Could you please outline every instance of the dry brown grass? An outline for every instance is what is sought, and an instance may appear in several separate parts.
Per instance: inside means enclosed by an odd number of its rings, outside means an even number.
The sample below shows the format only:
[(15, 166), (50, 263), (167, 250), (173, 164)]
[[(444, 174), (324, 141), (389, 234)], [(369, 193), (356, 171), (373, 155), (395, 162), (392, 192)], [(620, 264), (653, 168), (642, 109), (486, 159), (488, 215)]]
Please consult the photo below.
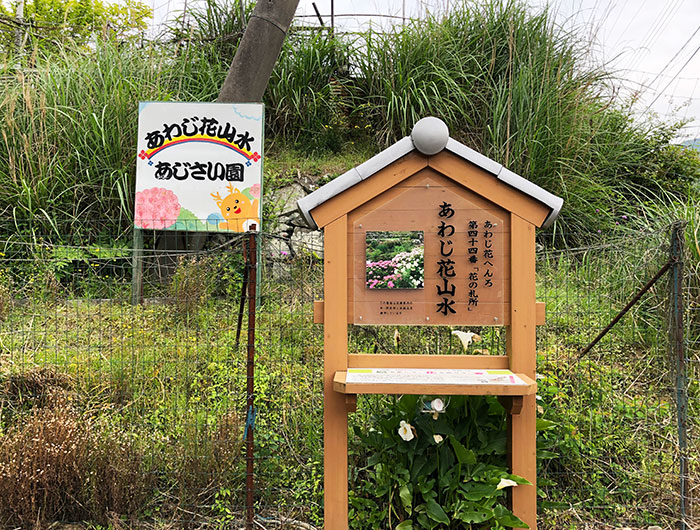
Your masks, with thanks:
[(83, 487), (88, 471), (90, 446), (88, 433), (69, 406), (36, 409), (23, 425), (11, 429), (2, 439), (0, 446), (0, 497), (4, 501), (0, 506), (0, 524), (29, 527), (38, 521), (60, 517), (66, 520), (82, 519), (88, 512), (84, 503)]
[(90, 520), (106, 524), (114, 514), (130, 519), (141, 514), (152, 487), (152, 475), (144, 469), (143, 454), (136, 439), (116, 427), (98, 422), (78, 412), (71, 400), (71, 381), (69, 377), (47, 369), (42, 369), (8, 377), (2, 387), (3, 405), (18, 412), (30, 405), (30, 409), (4, 433), (0, 435), (0, 527), (18, 526), (24, 528), (42, 527), (47, 522), (59, 520)]
[(51, 408), (65, 403), (70, 400), (70, 394), (73, 387), (73, 379), (67, 374), (48, 367), (38, 368), (18, 373), (12, 373), (6, 376), (0, 385), (0, 397), (4, 406), (16, 410), (26, 407)]

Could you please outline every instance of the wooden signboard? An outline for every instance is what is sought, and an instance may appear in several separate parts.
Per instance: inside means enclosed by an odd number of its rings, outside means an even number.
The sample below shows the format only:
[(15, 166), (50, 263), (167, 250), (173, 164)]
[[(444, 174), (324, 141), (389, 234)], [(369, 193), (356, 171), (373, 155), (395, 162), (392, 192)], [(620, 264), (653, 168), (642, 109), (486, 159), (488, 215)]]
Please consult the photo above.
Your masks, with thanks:
[[(508, 212), (449, 180), (429, 167), (349, 214), (350, 229), (349, 238), (354, 258), (349, 290), (352, 294), (349, 306), (349, 320), (355, 324), (452, 325), (504, 325), (508, 323), (509, 291), (509, 252), (506, 244), (510, 230)], [(368, 258), (368, 233), (390, 233), (411, 232), (421, 234), (423, 245), (420, 259), (423, 264), (420, 287), (406, 288), (389, 288), (368, 277), (368, 269), (378, 269), (391, 278), (397, 273), (390, 260), (374, 261)]]
[[(347, 413), (355, 410), (357, 394), (497, 395), (509, 401), (509, 463), (511, 471), (533, 483), (512, 489), (512, 511), (532, 528), (536, 528), (536, 440), (535, 325), (544, 319), (535, 299), (535, 227), (557, 216), (562, 201), (450, 138), (443, 122), (429, 117), (416, 124), (411, 139), (406, 138), (298, 203), (308, 221), (324, 231), (324, 301), (316, 304), (314, 319), (324, 324), (324, 501), (326, 530), (348, 530)], [(361, 354), (348, 352), (348, 325), (418, 325), (507, 326), (507, 356)]]

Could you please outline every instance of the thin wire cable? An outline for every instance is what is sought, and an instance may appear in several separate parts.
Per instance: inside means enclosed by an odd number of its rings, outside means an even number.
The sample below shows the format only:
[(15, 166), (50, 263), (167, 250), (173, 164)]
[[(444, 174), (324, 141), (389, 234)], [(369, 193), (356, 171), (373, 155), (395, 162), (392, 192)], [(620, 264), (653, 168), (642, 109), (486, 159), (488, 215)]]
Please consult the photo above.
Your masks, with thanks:
[(671, 79), (671, 80), (666, 86), (652, 101), (647, 107), (644, 112), (644, 113), (648, 112), (653, 104), (657, 101), (676, 79), (677, 75), (679, 75), (692, 60), (695, 56), (700, 50), (700, 46), (698, 46), (693, 53), (683, 65), (678, 72), (678, 74)]
[(700, 24), (698, 26), (690, 37), (666, 64), (658, 74), (654, 78), (649, 84), (651, 87), (656, 82), (659, 77), (665, 70), (671, 66), (676, 59), (690, 43), (695, 36), (700, 30)]
[(654, 23), (638, 46), (638, 50), (635, 54), (630, 65), (630, 69), (636, 69), (644, 58), (645, 53), (649, 51), (652, 45), (662, 30), (665, 30), (675, 12), (680, 6), (681, 0), (669, 0), (658, 19)]
[(613, 46), (615, 49), (622, 39), (622, 37), (627, 31), (637, 17), (649, 0), (644, 0), (640, 5), (635, 14), (630, 18), (625, 27), (619, 35)]

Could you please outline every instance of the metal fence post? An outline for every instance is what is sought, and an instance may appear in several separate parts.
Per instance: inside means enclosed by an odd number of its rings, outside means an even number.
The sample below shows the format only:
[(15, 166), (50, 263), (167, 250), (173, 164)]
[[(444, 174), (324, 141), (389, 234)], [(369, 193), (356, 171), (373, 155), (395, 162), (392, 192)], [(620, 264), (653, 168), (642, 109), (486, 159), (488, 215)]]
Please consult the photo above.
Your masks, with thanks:
[(245, 429), (246, 441), (246, 530), (253, 530), (254, 520), (254, 431), (256, 411), (255, 406), (254, 379), (255, 357), (255, 321), (257, 306), (256, 301), (257, 279), (257, 248), (256, 233), (250, 232), (248, 239), (248, 248), (246, 254), (246, 274), (248, 282), (248, 330), (247, 353), (247, 416)]
[(684, 342), (683, 263), (685, 222), (675, 222), (671, 228), (671, 259), (672, 263), (670, 296), (671, 300), (670, 341), (671, 352), (676, 365), (675, 387), (676, 393), (679, 458), (679, 479), (680, 511), (679, 530), (686, 530), (687, 505), (688, 499), (688, 453), (687, 449), (688, 433), (687, 411), (688, 407), (688, 397), (687, 372)]

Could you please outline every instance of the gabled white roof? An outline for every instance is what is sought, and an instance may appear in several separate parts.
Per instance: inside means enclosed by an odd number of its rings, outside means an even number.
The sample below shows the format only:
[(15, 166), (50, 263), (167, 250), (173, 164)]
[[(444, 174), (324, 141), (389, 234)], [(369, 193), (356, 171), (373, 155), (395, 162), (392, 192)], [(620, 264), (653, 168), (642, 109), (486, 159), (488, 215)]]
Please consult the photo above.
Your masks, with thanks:
[(394, 144), (358, 166), (341, 175), (317, 190), (297, 201), (298, 208), (311, 228), (318, 228), (310, 212), (315, 208), (376, 173), (412, 151), (417, 150), (423, 154), (431, 156), (446, 150), (468, 161), (494, 176), (499, 180), (527, 195), (548, 207), (550, 212), (541, 227), (549, 227), (558, 216), (563, 204), (563, 199), (552, 194), (526, 179), (509, 170), (498, 163), (457, 141), (449, 137), (448, 128), (442, 120), (434, 117), (426, 117), (416, 122), (410, 137), (405, 137)]

